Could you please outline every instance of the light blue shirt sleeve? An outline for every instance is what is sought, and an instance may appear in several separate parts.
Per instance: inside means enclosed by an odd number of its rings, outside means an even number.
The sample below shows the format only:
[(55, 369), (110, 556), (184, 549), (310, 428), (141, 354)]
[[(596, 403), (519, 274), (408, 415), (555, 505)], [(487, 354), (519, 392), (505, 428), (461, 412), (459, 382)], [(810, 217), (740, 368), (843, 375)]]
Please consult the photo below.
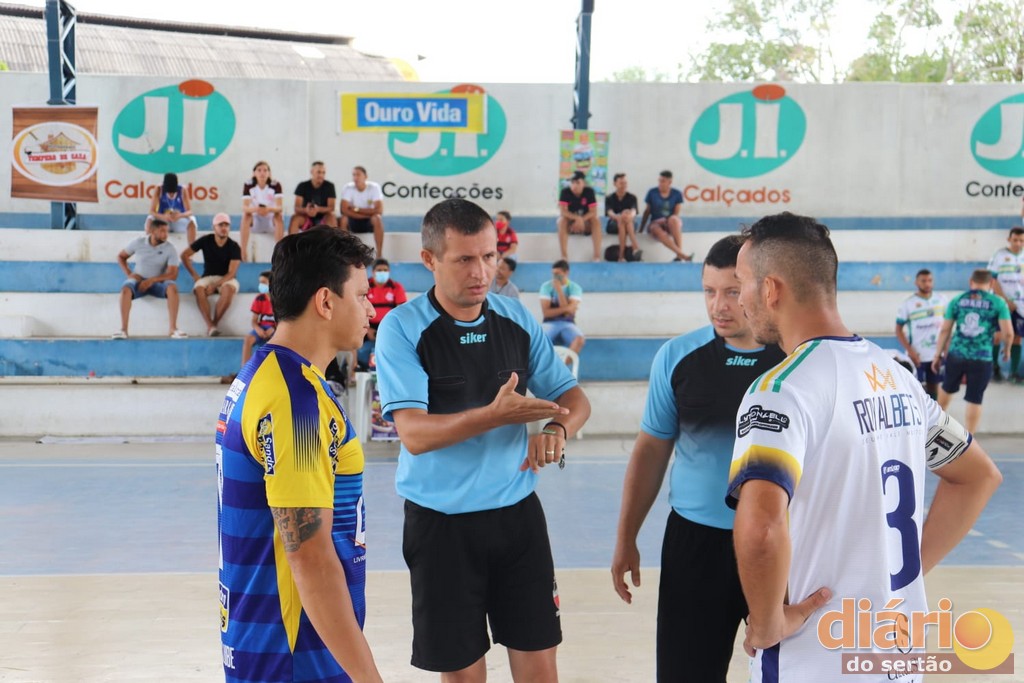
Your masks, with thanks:
[(416, 340), (411, 338), (405, 326), (406, 321), (392, 313), (382, 319), (378, 332), (375, 349), (377, 361), (377, 378), (380, 395), (382, 416), (385, 420), (393, 421), (393, 411), (410, 408), (427, 410), (429, 405), (428, 376), (422, 366), (416, 350)]
[(652, 364), (646, 405), (641, 424), (641, 429), (648, 434), (660, 439), (675, 439), (678, 435), (679, 423), (677, 406), (671, 384), (673, 354), (670, 349), (672, 341), (665, 343), (658, 351)]

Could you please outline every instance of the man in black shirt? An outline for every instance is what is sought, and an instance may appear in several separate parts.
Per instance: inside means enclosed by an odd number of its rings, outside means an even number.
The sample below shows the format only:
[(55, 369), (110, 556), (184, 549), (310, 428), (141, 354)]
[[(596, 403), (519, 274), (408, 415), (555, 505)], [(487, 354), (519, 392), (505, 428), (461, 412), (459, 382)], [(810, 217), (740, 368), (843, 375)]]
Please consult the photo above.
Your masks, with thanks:
[(325, 179), (326, 173), (325, 166), (322, 161), (315, 161), (311, 166), (311, 179), (298, 184), (295, 190), (294, 214), (289, 225), (289, 234), (293, 234), (318, 225), (325, 225), (331, 227), (338, 227), (335, 213), (336, 191), (334, 184)]
[(608, 220), (606, 228), (608, 235), (618, 235), (619, 246), (618, 261), (623, 262), (627, 260), (625, 256), (627, 237), (632, 244), (633, 254), (633, 260), (639, 260), (641, 253), (635, 230), (635, 221), (638, 209), (637, 197), (627, 191), (628, 183), (625, 173), (618, 173), (613, 176), (615, 192), (606, 196), (605, 203), (605, 210)]
[(559, 199), (559, 217), (557, 223), (562, 260), (568, 261), (568, 234), (578, 234), (591, 235), (593, 242), (593, 261), (601, 261), (601, 233), (597, 210), (596, 196), (592, 188), (586, 186), (585, 175), (577, 170), (571, 178), (569, 187), (562, 189)]
[[(218, 213), (213, 219), (213, 232), (198, 239), (187, 247), (181, 255), (182, 262), (195, 281), (193, 289), (199, 309), (207, 326), (207, 335), (212, 337), (221, 335), (216, 323), (222, 320), (240, 286), (236, 274), (241, 262), (241, 247), (229, 236), (230, 228), (230, 217), (225, 213)], [(201, 253), (203, 257), (203, 277), (198, 276), (190, 258), (197, 253)], [(220, 295), (215, 309), (211, 317), (209, 297), (214, 294)]]

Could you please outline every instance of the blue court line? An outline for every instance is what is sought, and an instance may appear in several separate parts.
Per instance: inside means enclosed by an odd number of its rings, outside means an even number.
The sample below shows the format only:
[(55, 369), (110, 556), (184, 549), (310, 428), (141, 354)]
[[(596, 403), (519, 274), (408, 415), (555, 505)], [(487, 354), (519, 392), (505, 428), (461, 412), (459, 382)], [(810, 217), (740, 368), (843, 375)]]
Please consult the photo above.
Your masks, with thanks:
[[(29, 460), (0, 463), (0, 517), (6, 521), (0, 528), (0, 575), (104, 574), (170, 572), (208, 572), (216, 569), (216, 480), (211, 446), (210, 462), (149, 461), (128, 463), (112, 461), (70, 462)], [(626, 457), (597, 460), (571, 460), (565, 470), (542, 470), (537, 489), (545, 508), (556, 568), (608, 568), (613, 549)], [(1024, 459), (1014, 456), (999, 463), (1005, 481), (974, 529), (981, 535), (967, 537), (944, 561), (945, 565), (1024, 566), (1024, 519), (1019, 513), (1019, 493), (1024, 487)], [(401, 551), (402, 501), (394, 492), (395, 461), (369, 461), (365, 481), (370, 570), (404, 570)], [(664, 489), (648, 516), (638, 542), (644, 566), (657, 566), (668, 507)], [(928, 476), (927, 500), (932, 496), (938, 477)]]

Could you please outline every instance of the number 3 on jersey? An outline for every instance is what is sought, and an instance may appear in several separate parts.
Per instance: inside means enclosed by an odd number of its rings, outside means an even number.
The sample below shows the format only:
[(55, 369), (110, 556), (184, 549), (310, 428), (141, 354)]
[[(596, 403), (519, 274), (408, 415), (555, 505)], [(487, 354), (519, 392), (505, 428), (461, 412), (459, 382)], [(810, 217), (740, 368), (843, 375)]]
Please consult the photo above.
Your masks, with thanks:
[[(886, 513), (886, 520), (889, 527), (899, 533), (902, 559), (901, 565), (895, 574), (890, 566), (890, 590), (898, 590), (914, 581), (921, 572), (919, 536), (914, 516), (916, 508), (916, 500), (913, 471), (905, 464), (897, 460), (888, 460), (882, 466), (881, 471), (883, 494), (895, 491), (896, 506), (894, 510)], [(890, 479), (896, 480), (890, 484)]]

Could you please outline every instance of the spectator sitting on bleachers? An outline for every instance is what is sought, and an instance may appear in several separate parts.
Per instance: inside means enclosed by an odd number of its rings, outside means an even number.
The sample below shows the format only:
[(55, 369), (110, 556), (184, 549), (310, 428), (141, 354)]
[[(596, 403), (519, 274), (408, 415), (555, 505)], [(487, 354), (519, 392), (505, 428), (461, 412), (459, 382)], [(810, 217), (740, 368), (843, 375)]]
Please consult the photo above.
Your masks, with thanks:
[(360, 369), (368, 369), (370, 365), (370, 356), (374, 351), (377, 330), (384, 317), (393, 309), (407, 301), (407, 295), (403, 285), (391, 278), (389, 262), (385, 259), (379, 257), (373, 263), (367, 299), (374, 307), (375, 313), (365, 337), (363, 346), (357, 351), (357, 362)]
[(517, 267), (516, 259), (507, 256), (499, 260), (496, 270), (495, 277), (490, 286), (490, 292), (517, 299), (521, 296), (518, 287), (510, 281)]
[(1000, 344), (1012, 345), (1008, 378), (1015, 383), (1024, 383), (1024, 371), (1020, 368), (1021, 354), (1021, 340), (1024, 335), (1024, 227), (1017, 226), (1010, 229), (1007, 239), (1007, 246), (997, 250), (990, 259), (988, 269), (992, 273), (994, 293), (1005, 301), (1011, 312), (1011, 326), (1013, 330), (1013, 338), (1000, 339), (994, 342), (993, 355), (994, 370), (993, 379), (998, 382), (1003, 379), (998, 359)]
[(334, 184), (326, 179), (326, 170), (323, 161), (314, 161), (311, 167), (311, 178), (298, 184), (295, 189), (294, 214), (291, 219), (288, 232), (293, 234), (321, 224), (331, 227), (338, 227), (335, 212), (336, 192)]
[(562, 260), (568, 260), (568, 239), (570, 234), (582, 234), (591, 236), (593, 241), (593, 258), (595, 262), (601, 261), (601, 229), (597, 215), (597, 203), (594, 190), (586, 186), (585, 173), (577, 171), (572, 174), (569, 185), (561, 191), (558, 204), (559, 214), (557, 225)]
[(275, 243), (283, 237), (283, 192), (281, 184), (271, 178), (270, 165), (265, 161), (258, 161), (253, 168), (253, 177), (243, 186), (243, 205), (240, 232), (241, 251), (243, 260), (249, 260), (248, 245), (250, 231), (273, 233)]
[[(237, 242), (230, 238), (230, 217), (224, 213), (218, 213), (213, 220), (213, 233), (206, 235), (190, 244), (181, 255), (182, 262), (195, 281), (193, 289), (199, 309), (207, 326), (207, 335), (213, 337), (221, 335), (216, 323), (222, 320), (240, 286), (236, 276), (241, 260), (241, 249)], [(201, 252), (203, 256), (203, 274), (201, 278), (191, 264), (191, 256)], [(214, 294), (220, 295), (216, 307), (211, 315), (209, 299)]]
[(568, 278), (569, 264), (565, 259), (554, 262), (552, 266), (552, 279), (544, 283), (540, 289), (540, 299), (543, 322), (542, 326), (546, 336), (553, 345), (565, 346), (579, 354), (585, 342), (584, 335), (574, 323), (583, 292), (582, 287)]
[(276, 322), (269, 293), (271, 275), (271, 271), (262, 271), (259, 276), (258, 293), (253, 302), (250, 309), (252, 313), (251, 330), (244, 338), (241, 365), (244, 366), (250, 358), (254, 349), (266, 344), (272, 337), (276, 329)]
[(639, 229), (641, 233), (650, 218), (650, 234), (676, 255), (673, 261), (693, 261), (693, 254), (685, 254), (682, 249), (682, 228), (681, 207), (684, 202), (683, 194), (677, 189), (672, 188), (672, 171), (664, 170), (659, 174), (658, 185), (650, 189), (645, 198), (646, 205)]
[(507, 211), (502, 210), (497, 212), (494, 223), (497, 231), (497, 247), (500, 259), (513, 256), (516, 252), (518, 248), (518, 237), (511, 224), (511, 214)]
[(618, 262), (626, 262), (626, 248), (627, 238), (632, 244), (633, 254), (633, 260), (639, 260), (642, 254), (636, 234), (636, 218), (638, 210), (638, 202), (636, 196), (627, 191), (628, 183), (625, 173), (616, 173), (613, 177), (615, 192), (607, 195), (605, 199), (605, 212), (608, 219), (606, 230), (609, 235), (618, 235)]
[[(189, 336), (176, 328), (179, 300), (177, 286), (175, 282), (178, 272), (179, 257), (174, 247), (168, 241), (168, 225), (164, 218), (154, 217), (149, 223), (148, 234), (134, 239), (118, 254), (117, 260), (127, 277), (121, 288), (120, 299), (121, 329), (112, 335), (112, 339), (127, 339), (129, 315), (133, 300), (148, 295), (166, 299), (168, 303), (170, 337), (177, 339)], [(129, 268), (128, 261), (134, 255), (134, 271)]]
[(177, 175), (173, 173), (165, 173), (162, 183), (161, 191), (153, 197), (145, 228), (146, 233), (149, 233), (153, 219), (160, 218), (166, 222), (169, 232), (186, 232), (186, 236), (189, 243), (193, 242), (196, 238), (197, 225), (191, 207), (190, 200), (179, 183)]
[(383, 194), (379, 184), (368, 180), (366, 169), (361, 166), (355, 166), (352, 173), (353, 180), (345, 185), (341, 190), (340, 229), (360, 234), (373, 232), (377, 258), (383, 258), (384, 229), (383, 224)]

